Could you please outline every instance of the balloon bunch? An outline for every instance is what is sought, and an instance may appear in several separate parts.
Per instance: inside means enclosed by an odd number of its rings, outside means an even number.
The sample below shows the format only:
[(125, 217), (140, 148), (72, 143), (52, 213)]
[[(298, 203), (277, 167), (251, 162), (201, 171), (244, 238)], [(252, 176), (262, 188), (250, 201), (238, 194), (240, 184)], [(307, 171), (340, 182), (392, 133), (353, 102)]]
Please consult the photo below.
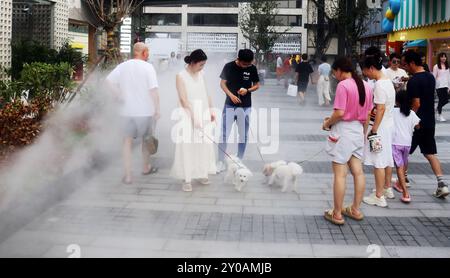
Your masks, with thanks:
[(382, 24), (382, 28), (384, 32), (390, 33), (393, 31), (394, 25), (394, 21), (396, 16), (400, 11), (402, 3), (402, 0), (389, 0), (389, 7), (386, 12)]

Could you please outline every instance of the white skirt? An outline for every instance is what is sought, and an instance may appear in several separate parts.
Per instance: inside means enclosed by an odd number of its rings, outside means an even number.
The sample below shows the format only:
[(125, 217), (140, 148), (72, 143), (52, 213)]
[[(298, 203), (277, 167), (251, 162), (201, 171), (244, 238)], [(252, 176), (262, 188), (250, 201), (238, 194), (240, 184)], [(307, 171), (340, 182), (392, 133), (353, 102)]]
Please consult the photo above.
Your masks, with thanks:
[(339, 164), (345, 164), (354, 156), (359, 159), (363, 159), (364, 139), (363, 123), (356, 121), (347, 122), (345, 121), (341, 121), (333, 125), (329, 133), (326, 144), (325, 151), (332, 157), (332, 161)]
[(171, 171), (171, 176), (177, 179), (189, 182), (193, 179), (207, 179), (209, 174), (216, 174), (217, 170), (216, 165), (215, 150), (213, 142), (209, 139), (215, 139), (209, 127), (204, 129), (205, 135), (202, 136), (202, 132), (193, 129), (189, 117), (183, 117), (174, 128), (175, 133), (183, 135), (175, 141), (175, 156)]
[(370, 152), (369, 142), (367, 138), (368, 132), (370, 132), (370, 128), (368, 131), (365, 138), (364, 157), (364, 164), (370, 166), (374, 166), (375, 168), (382, 169), (388, 167), (394, 167), (394, 164), (392, 152), (392, 135), (394, 127), (393, 125), (386, 125), (382, 123), (379, 127), (377, 133), (381, 138), (382, 151), (378, 153)]

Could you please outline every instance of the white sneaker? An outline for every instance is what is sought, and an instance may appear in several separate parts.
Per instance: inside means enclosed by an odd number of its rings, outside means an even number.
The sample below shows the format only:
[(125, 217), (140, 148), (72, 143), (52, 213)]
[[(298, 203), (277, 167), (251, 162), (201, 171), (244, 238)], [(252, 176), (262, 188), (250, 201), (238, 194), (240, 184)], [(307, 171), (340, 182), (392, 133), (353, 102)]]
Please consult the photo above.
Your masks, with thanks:
[(440, 122), (446, 122), (447, 120), (441, 115), (443, 114), (439, 114), (438, 119)]
[(382, 207), (387, 207), (387, 203), (384, 195), (380, 197), (381, 198), (376, 197), (376, 193), (373, 193), (366, 197), (363, 198), (363, 202), (369, 205), (372, 205)]
[(395, 195), (394, 194), (393, 189), (394, 188), (390, 187), (384, 190), (384, 196), (389, 199), (395, 199)]
[(219, 161), (217, 164), (217, 173), (220, 173), (226, 170), (226, 169), (225, 165), (223, 161)]
[[(383, 194), (385, 198), (390, 199), (395, 199), (395, 197), (392, 187), (388, 187), (390, 188), (384, 189)], [(372, 192), (376, 193), (376, 189), (373, 189)]]
[(433, 194), (434, 197), (438, 198), (442, 198), (442, 199), (446, 197), (450, 194), (448, 187), (444, 182), (441, 182), (441, 184), (439, 184), (437, 189), (436, 190)]

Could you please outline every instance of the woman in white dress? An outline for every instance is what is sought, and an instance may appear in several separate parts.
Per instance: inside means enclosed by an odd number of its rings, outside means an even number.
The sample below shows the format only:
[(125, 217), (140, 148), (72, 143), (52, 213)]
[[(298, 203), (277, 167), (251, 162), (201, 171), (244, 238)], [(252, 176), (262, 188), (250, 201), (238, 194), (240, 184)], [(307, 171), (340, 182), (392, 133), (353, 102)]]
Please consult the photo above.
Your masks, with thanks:
[(200, 49), (194, 51), (184, 59), (187, 65), (185, 69), (176, 75), (176, 87), (178, 92), (180, 109), (178, 109), (179, 120), (172, 132), (172, 138), (176, 144), (174, 162), (172, 168), (171, 175), (177, 179), (183, 180), (183, 191), (189, 192), (193, 190), (191, 183), (193, 179), (197, 179), (202, 185), (209, 185), (208, 175), (217, 173), (215, 154), (212, 140), (214, 139), (212, 132), (213, 127), (216, 117), (213, 111), (212, 98), (208, 96), (203, 73), (203, 69), (207, 59), (206, 54)]
[(375, 81), (374, 94), (374, 110), (370, 113), (371, 120), (367, 129), (368, 133), (366, 137), (374, 139), (372, 144), (366, 139), (364, 158), (364, 164), (370, 166), (374, 166), (374, 171), (376, 187), (375, 191), (367, 197), (362, 198), (366, 204), (387, 207), (386, 198), (391, 199), (395, 197), (391, 186), (392, 168), (394, 164), (392, 153), (392, 135), (394, 127), (393, 113), (395, 104), (395, 89), (392, 82), (382, 71), (382, 58), (381, 51), (375, 47), (370, 47), (366, 52), (366, 56), (362, 66), (363, 74), (369, 78)]

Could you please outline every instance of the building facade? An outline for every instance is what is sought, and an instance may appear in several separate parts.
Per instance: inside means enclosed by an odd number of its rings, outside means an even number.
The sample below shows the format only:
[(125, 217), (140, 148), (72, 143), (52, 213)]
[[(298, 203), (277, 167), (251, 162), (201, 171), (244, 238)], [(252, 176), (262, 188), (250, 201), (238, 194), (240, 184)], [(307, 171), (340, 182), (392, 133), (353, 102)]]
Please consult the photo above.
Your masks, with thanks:
[(372, 46), (376, 46), (383, 52), (387, 52), (387, 33), (382, 30), (382, 22), (384, 18), (385, 13), (389, 6), (389, 1), (373, 1), (377, 3), (369, 7), (369, 16), (366, 22), (365, 22), (367, 30), (360, 40), (360, 53), (364, 53), (366, 49)]
[[(314, 1), (308, 0), (307, 13), (307, 52), (310, 56), (316, 54), (316, 47), (317, 39), (316, 40), (319, 17), (318, 14), (319, 8), (317, 5), (318, 1)], [(338, 53), (338, 40), (337, 33), (330, 38), (328, 42), (328, 46), (325, 52), (326, 56), (336, 56)], [(331, 16), (333, 13), (333, 9), (338, 5), (337, 2), (339, 0), (324, 0), (324, 16)]]
[(68, 27), (69, 9), (67, 0), (36, 1), (22, 0), (13, 0), (12, 25), (12, 39), (13, 43), (24, 41), (35, 41), (52, 48), (58, 49), (68, 40)]
[[(198, 4), (159, 6), (144, 6), (141, 24), (145, 29), (145, 38), (174, 38), (180, 40), (180, 51), (184, 52), (188, 52), (198, 48), (202, 48), (208, 52), (227, 53), (234, 53), (241, 48), (248, 48), (249, 44), (242, 34), (239, 27), (239, 12), (246, 3), (242, 3), (224, 2), (225, 3)], [(283, 35), (275, 45), (272, 52), (279, 53), (289, 54), (298, 53), (304, 53), (307, 48), (307, 35), (306, 31), (303, 27), (303, 22), (306, 18), (306, 14), (307, 0), (299, 1), (279, 1), (279, 12), (277, 18), (284, 26), (279, 27), (280, 30), (284, 30), (289, 27), (288, 33)]]
[(388, 51), (400, 52), (408, 48), (416, 50), (424, 53), (427, 59), (427, 63), (431, 68), (437, 61), (437, 55), (442, 52), (447, 53), (448, 57), (450, 54), (450, 0), (403, 0), (399, 13), (394, 20), (394, 31), (388, 35), (388, 43), (389, 47)]
[(12, 0), (1, 0), (0, 3), (0, 80), (6, 78), (6, 74), (4, 73), (4, 69), (8, 69), (11, 65), (11, 46), (12, 24)]

